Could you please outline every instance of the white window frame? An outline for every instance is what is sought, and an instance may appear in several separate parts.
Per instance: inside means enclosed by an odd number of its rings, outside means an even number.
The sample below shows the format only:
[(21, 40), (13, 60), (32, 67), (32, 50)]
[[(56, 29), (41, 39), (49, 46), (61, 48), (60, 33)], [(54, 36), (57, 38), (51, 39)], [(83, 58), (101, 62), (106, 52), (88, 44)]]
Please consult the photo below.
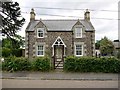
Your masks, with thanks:
[[(83, 31), (82, 27), (75, 27), (75, 38), (82, 38), (82, 31)], [(76, 35), (78, 34), (77, 31), (78, 30), (80, 29), (80, 36)]]
[[(36, 47), (36, 52), (37, 56), (44, 56), (45, 52), (45, 46), (42, 44), (38, 44)], [(43, 50), (38, 50), (38, 46), (43, 46)], [(43, 51), (43, 55), (38, 55), (38, 51)]]
[[(44, 38), (44, 28), (37, 28), (37, 34), (37, 38)], [(43, 35), (43, 37), (41, 37), (38, 35), (40, 32), (38, 31), (42, 31)]]
[[(83, 44), (75, 44), (74, 47), (74, 52), (75, 56), (83, 56)], [(82, 54), (81, 55), (77, 55), (76, 50), (77, 52), (76, 47), (76, 45), (81, 45), (82, 51), (81, 49), (82, 53), (81, 51)]]

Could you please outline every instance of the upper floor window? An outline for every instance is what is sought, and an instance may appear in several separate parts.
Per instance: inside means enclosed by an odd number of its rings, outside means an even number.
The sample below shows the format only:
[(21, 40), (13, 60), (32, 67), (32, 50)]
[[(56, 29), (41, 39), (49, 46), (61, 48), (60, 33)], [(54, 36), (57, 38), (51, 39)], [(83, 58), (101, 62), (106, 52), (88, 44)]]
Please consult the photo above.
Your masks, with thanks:
[(78, 38), (82, 38), (82, 28), (78, 27), (76, 27), (75, 30), (75, 37)]
[(40, 38), (44, 38), (44, 28), (38, 28), (37, 31), (37, 37)]

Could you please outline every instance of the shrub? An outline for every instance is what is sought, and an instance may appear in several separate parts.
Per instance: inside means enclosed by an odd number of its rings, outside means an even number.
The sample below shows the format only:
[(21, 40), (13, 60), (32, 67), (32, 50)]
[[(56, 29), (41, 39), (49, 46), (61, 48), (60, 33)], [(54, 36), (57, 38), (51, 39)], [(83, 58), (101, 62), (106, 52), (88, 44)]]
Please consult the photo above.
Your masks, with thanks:
[(26, 71), (31, 69), (31, 65), (27, 58), (21, 57), (17, 58), (14, 56), (10, 56), (12, 57), (5, 58), (4, 62), (2, 64), (2, 70), (5, 70), (10, 72), (19, 71)]
[(65, 60), (64, 66), (64, 70), (67, 71), (82, 72), (99, 72), (112, 73), (116, 73), (120, 72), (120, 61), (117, 59), (113, 57), (105, 57), (101, 58), (89, 57), (67, 57)]
[(35, 58), (35, 60), (33, 62), (32, 66), (34, 71), (49, 71), (50, 69), (50, 59), (47, 57), (39, 57)]

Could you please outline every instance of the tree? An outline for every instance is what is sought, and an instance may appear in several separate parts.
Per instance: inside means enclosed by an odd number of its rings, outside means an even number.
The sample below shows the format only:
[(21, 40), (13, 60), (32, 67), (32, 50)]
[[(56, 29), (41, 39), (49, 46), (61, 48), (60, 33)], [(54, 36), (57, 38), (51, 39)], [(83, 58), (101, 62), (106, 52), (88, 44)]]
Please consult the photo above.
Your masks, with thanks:
[(97, 40), (95, 44), (95, 49), (99, 49), (100, 47), (100, 40)]
[(2, 56), (5, 57), (9, 57), (10, 55), (14, 56), (18, 56), (18, 57), (22, 56), (22, 51), (21, 47), (25, 46), (24, 45), (24, 42), (26, 42), (22, 39), (24, 38), (18, 35), (16, 36), (21, 39), (15, 39), (16, 43), (14, 47), (12, 44), (12, 43), (11, 39), (7, 38), (2, 39)]
[(24, 38), (19, 35), (17, 35), (15, 36), (18, 38), (14, 39), (16, 43), (16, 45), (14, 46), (11, 40), (12, 39), (6, 38), (2, 39), (2, 47), (8, 48), (11, 49), (19, 49), (19, 48), (24, 46), (25, 42)]
[(113, 55), (114, 50), (114, 46), (111, 40), (110, 40), (106, 37), (105, 37), (101, 39), (100, 42), (100, 51), (103, 56), (108, 55)]
[(21, 15), (21, 13), (19, 5), (17, 2), (2, 2), (2, 10), (1, 14), (2, 18), (2, 25), (3, 23), (2, 28), (2, 34), (7, 36), (7, 38), (10, 38), (15, 45), (16, 42), (14, 38), (18, 35), (15, 34), (19, 31), (20, 31), (20, 29), (23, 25), (25, 21), (25, 20)]

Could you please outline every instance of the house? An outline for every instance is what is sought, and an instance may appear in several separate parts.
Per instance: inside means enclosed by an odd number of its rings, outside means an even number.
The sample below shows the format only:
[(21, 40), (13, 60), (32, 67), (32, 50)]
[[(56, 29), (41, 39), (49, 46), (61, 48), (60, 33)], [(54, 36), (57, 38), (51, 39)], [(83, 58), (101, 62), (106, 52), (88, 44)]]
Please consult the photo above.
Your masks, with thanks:
[(47, 56), (47, 55), (51, 57), (51, 61), (52, 59), (55, 66), (55, 67), (59, 67), (61, 66), (57, 65), (61, 63), (63, 66), (64, 58), (64, 57), (69, 56), (73, 56), (73, 55), (78, 57), (83, 56), (95, 56), (95, 30), (90, 20), (90, 13), (87, 9), (84, 14), (84, 19), (51, 19), (41, 20), (43, 19), (37, 20), (35, 18), (35, 14), (34, 9), (31, 9), (30, 16), (30, 21), (25, 31), (26, 35), (26, 41), (25, 39), (26, 44), (25, 51), (25, 56), (29, 58), (37, 57), (41, 56)]

